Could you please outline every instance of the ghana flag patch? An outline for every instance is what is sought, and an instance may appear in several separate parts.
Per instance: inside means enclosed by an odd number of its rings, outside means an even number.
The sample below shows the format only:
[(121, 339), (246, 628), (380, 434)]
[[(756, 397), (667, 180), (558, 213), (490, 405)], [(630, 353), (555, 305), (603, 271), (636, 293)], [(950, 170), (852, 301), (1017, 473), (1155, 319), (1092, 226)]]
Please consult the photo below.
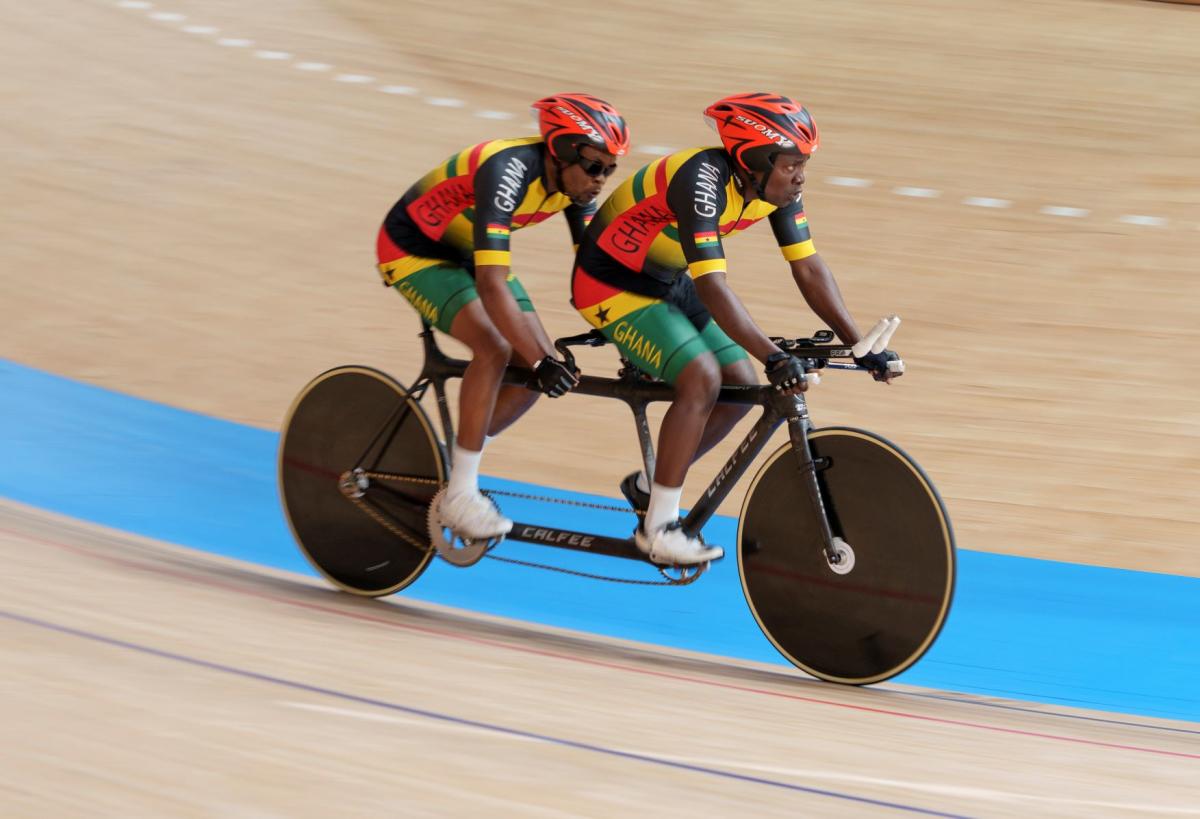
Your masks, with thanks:
[(510, 228), (505, 225), (493, 223), (488, 223), (486, 230), (488, 238), (499, 239), (508, 239), (510, 235)]
[(718, 242), (717, 232), (713, 231), (699, 232), (694, 233), (694, 243), (697, 248), (703, 248), (716, 246)]
[(805, 212), (800, 212), (794, 216), (795, 227), (799, 229), (807, 228), (808, 222)]

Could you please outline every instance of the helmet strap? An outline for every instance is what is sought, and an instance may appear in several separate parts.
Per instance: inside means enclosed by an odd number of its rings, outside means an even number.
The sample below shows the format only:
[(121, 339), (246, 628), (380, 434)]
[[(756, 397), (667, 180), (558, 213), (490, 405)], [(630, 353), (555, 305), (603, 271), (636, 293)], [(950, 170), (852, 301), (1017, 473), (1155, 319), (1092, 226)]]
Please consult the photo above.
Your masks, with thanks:
[(548, 145), (546, 147), (546, 158), (553, 170), (549, 177), (554, 187), (554, 193), (561, 193), (564, 189), (563, 172), (568, 163), (564, 162), (552, 153)]
[(757, 197), (761, 200), (766, 201), (765, 192), (766, 184), (771, 172), (769, 170), (763, 172), (761, 177), (755, 179), (755, 188)]
[(738, 186), (741, 191), (747, 186), (745, 178), (741, 178), (741, 174), (743, 174), (749, 179), (750, 185), (759, 199), (765, 201), (765, 188), (767, 180), (770, 174), (770, 170), (762, 173), (761, 178), (757, 177), (753, 171), (746, 167), (739, 165), (738, 169), (741, 173), (736, 173), (734, 177), (738, 179)]
[(759, 199), (766, 201), (765, 192), (766, 185), (774, 169), (774, 162), (777, 155), (773, 153), (767, 158), (768, 168), (763, 171), (760, 178), (755, 178), (751, 172), (752, 177), (755, 181), (756, 192)]
[(563, 175), (566, 167), (570, 164), (556, 158), (554, 158), (555, 172), (555, 181), (556, 192), (566, 195)]

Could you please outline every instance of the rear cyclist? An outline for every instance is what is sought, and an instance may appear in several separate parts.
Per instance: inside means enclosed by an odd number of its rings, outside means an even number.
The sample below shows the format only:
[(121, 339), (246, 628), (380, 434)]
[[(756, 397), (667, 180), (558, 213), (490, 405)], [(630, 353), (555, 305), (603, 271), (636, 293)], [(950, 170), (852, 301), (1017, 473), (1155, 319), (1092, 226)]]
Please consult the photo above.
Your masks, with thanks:
[[(622, 481), (622, 491), (646, 516), (634, 534), (638, 547), (656, 563), (693, 564), (721, 557), (723, 550), (686, 535), (679, 525), (679, 503), (688, 466), (727, 434), (750, 407), (716, 403), (720, 385), (758, 383), (746, 351), (765, 367), (768, 380), (781, 392), (806, 390), (802, 363), (778, 348), (758, 327), (726, 281), (727, 266), (721, 240), (767, 217), (793, 278), (809, 306), (848, 345), (861, 337), (828, 267), (814, 249), (801, 197), (807, 160), (819, 144), (817, 128), (807, 110), (783, 95), (755, 93), (730, 96), (709, 106), (704, 115), (720, 134), (722, 147), (688, 149), (660, 159), (636, 172), (607, 198), (591, 224), (580, 247), (572, 283), (572, 303), (587, 322), (607, 336), (638, 369), (673, 384), (676, 396), (662, 422), (653, 483), (645, 487), (640, 471)], [(891, 380), (884, 353), (859, 359), (880, 380)]]
[(478, 472), (485, 436), (498, 434), (536, 402), (536, 391), (500, 383), (510, 360), (535, 372), (537, 389), (555, 398), (576, 386), (578, 376), (559, 360), (526, 292), (510, 269), (509, 232), (536, 224), (563, 210), (576, 247), (596, 209), (595, 200), (629, 144), (626, 123), (607, 102), (586, 94), (561, 94), (536, 101), (541, 136), (488, 141), (464, 149), (418, 180), (390, 210), (377, 237), (378, 268), (386, 285), (395, 288), (418, 311), (424, 323), (451, 335), (468, 346), (473, 356), (463, 378), (459, 403), (459, 423), (449, 483), (439, 509), (441, 520), (461, 537), (484, 538), (506, 534), (513, 524), (478, 489)]

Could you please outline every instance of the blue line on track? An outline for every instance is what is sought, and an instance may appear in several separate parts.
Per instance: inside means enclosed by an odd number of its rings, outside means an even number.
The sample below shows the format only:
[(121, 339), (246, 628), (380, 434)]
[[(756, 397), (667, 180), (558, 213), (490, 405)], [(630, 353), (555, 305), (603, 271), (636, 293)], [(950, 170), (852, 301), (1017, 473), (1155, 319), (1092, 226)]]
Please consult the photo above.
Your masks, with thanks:
[(593, 744), (455, 716), (308, 684), (143, 645), (18, 614), (0, 610), (0, 616), (10, 620), (108, 645), (223, 673), (351, 702), (396, 711), (428, 719), (600, 754), (737, 781), (909, 812), (929, 816), (965, 819), (962, 815), (947, 813), (830, 790), (806, 786), (620, 750)]
[[(0, 359), (0, 496), (130, 532), (278, 568), (312, 574), (283, 522), (275, 486), (276, 434), (93, 387)], [(1200, 722), (1200, 579), (1030, 559), (961, 549), (956, 599), (945, 629), (927, 656), (895, 682), (1004, 698)], [(721, 561), (697, 583), (681, 588), (636, 587), (595, 581), (486, 561), (462, 570), (438, 560), (403, 596), (515, 619), (741, 659), (785, 664), (759, 631), (743, 599), (734, 560)], [(505, 499), (505, 510), (513, 518), (626, 536), (634, 523), (631, 515)], [(502, 554), (587, 571), (651, 578), (649, 567), (609, 558), (506, 542)], [(613, 500), (487, 478), (484, 486), (609, 503)], [(735, 520), (718, 517), (705, 529), (710, 541), (731, 546), (735, 538)]]

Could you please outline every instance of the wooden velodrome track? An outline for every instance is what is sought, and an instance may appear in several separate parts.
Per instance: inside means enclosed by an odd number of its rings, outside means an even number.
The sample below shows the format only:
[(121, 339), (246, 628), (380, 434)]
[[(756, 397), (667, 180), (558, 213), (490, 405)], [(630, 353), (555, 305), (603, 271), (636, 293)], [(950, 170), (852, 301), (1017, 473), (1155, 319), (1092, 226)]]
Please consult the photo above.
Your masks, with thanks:
[[(1199, 9), (1121, 0), (1055, 0), (1018, 6), (977, 1), (691, 4), (688, 11), (625, 1), (596, 6), (386, 3), (381, 0), (163, 0), (145, 9), (109, 0), (1, 1), (0, 266), (4, 285), (0, 355), (75, 378), (263, 427), (276, 427), (295, 391), (319, 369), (354, 360), (409, 379), (416, 369), (413, 316), (372, 272), (373, 233), (386, 208), (415, 176), (472, 140), (527, 132), (527, 102), (554, 90), (586, 89), (614, 101), (629, 117), (639, 147), (712, 143), (698, 110), (733, 90), (777, 89), (805, 100), (823, 127), (806, 198), (814, 235), (862, 325), (891, 310), (906, 318), (896, 342), (911, 372), (891, 389), (850, 377), (830, 378), (811, 399), (817, 421), (871, 427), (902, 443), (936, 479), (966, 548), (1200, 576), (1195, 474), (1200, 466), (1196, 255), (1200, 247)], [(0, 639), (5, 684), (0, 709), (0, 815), (259, 816), (357, 814), (389, 808), (420, 815), (794, 814), (832, 816), (910, 808), (971, 815), (1196, 814), (1200, 801), (1197, 726), (882, 689), (845, 690), (763, 668), (505, 623), (397, 599), (381, 605), (350, 599), (312, 583), (3, 506), (0, 533), (8, 580)], [(486, 472), (610, 495), (637, 455), (623, 409), (572, 398), (543, 406), (489, 448)], [(729, 242), (735, 285), (766, 329), (800, 334), (816, 328), (764, 233)], [(552, 334), (584, 329), (566, 303), (566, 229), (555, 225), (520, 234), (516, 263)], [(519, 114), (512, 122), (480, 117), (481, 110)], [(612, 366), (601, 350), (586, 365)]]

